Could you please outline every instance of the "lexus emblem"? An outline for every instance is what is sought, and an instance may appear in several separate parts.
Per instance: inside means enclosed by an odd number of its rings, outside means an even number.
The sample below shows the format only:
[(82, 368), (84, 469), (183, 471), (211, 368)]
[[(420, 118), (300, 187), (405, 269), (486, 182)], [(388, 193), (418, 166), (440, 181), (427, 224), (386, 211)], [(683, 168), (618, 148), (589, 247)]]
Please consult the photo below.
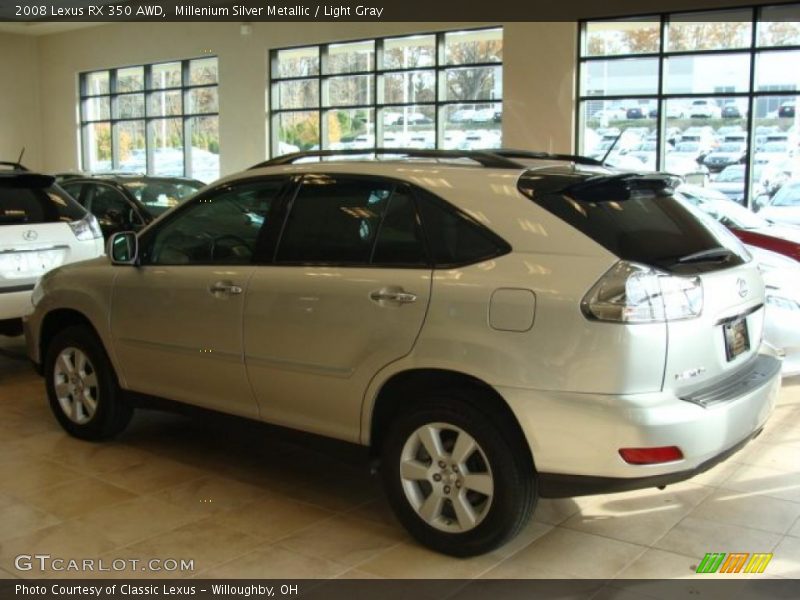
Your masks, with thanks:
[(737, 286), (739, 297), (743, 298), (747, 296), (749, 292), (749, 288), (747, 283), (744, 279), (740, 278), (737, 281)]
[(37, 239), (38, 237), (38, 233), (34, 230), (27, 230), (22, 234), (23, 238), (27, 241), (33, 241)]

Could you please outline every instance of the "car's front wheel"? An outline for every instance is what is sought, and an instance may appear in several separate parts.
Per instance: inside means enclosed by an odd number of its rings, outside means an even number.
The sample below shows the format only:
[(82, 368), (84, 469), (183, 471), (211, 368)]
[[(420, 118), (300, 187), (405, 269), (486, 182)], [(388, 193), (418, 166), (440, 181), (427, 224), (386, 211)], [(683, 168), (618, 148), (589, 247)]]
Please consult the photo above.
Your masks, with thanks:
[(535, 504), (536, 495), (535, 474), (527, 449), (521, 447), (509, 425), (491, 414), (477, 409), (474, 402), (465, 401), (465, 394), (473, 400), (471, 392), (429, 398), (402, 414), (391, 426), (383, 447), (382, 474), (387, 495), (398, 518), (416, 539), (435, 550), (454, 556), (464, 557), (485, 553), (501, 545), (516, 535), (526, 523)]
[(111, 437), (121, 432), (129, 423), (133, 411), (120, 389), (112, 366), (100, 341), (92, 330), (85, 326), (78, 325), (66, 328), (54, 336), (46, 351), (44, 370), (50, 407), (62, 427), (73, 436), (87, 440), (99, 440)]

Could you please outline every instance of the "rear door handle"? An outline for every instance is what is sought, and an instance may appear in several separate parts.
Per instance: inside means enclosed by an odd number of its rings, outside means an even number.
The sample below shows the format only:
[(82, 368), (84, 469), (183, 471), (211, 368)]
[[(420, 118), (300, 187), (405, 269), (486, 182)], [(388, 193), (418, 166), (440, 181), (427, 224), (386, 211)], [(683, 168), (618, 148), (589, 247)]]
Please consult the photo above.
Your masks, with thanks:
[(405, 291), (401, 288), (382, 288), (382, 289), (371, 292), (369, 297), (376, 302), (390, 302), (400, 304), (407, 304), (415, 302), (418, 298), (415, 294)]
[(209, 287), (209, 292), (215, 295), (237, 295), (243, 293), (243, 288), (230, 282), (223, 281), (219, 281)]

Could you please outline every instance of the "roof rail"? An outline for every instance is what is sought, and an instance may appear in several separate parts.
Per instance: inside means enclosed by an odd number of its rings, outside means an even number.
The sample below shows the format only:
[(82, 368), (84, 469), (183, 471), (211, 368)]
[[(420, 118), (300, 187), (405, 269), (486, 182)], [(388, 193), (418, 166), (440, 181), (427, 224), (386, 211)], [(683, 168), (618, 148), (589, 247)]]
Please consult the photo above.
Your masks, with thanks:
[(533, 159), (574, 162), (580, 164), (598, 166), (603, 166), (602, 161), (587, 156), (552, 153), (504, 148), (488, 150), (490, 152), (501, 157), (512, 159)]
[(493, 150), (477, 151), (445, 150), (394, 148), (378, 148), (372, 149), (313, 150), (287, 154), (253, 165), (251, 169), (292, 164), (301, 159), (312, 157), (358, 156), (369, 155), (396, 155), (413, 158), (448, 159), (468, 159), (488, 168), (509, 168), (518, 169), (524, 167), (509, 158), (498, 155)]
[(28, 170), (25, 166), (18, 162), (17, 162), (0, 161), (0, 166), (6, 166), (11, 167), (17, 170), (24, 171), (28, 171)]

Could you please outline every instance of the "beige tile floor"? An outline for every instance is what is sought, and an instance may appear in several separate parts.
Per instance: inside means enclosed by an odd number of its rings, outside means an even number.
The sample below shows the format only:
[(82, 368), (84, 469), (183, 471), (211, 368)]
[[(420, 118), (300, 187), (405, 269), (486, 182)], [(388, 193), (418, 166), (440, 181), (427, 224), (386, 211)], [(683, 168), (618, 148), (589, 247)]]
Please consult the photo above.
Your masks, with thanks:
[(778, 408), (761, 437), (726, 462), (690, 481), (658, 490), (560, 500), (541, 500), (532, 522), (520, 536), (505, 547), (483, 556), (461, 561), (436, 554), (417, 545), (394, 520), (376, 482), (365, 465), (273, 438), (263, 429), (142, 410), (125, 433), (113, 442), (97, 445), (75, 440), (63, 434), (48, 411), (42, 382), (24, 360), (22, 341), (0, 338), (0, 578), (72, 575), (68, 573), (15, 570), (15, 555), (43, 553), (65, 558), (124, 559), (194, 559), (194, 571), (158, 573), (130, 569), (96, 576), (140, 577), (365, 578), (690, 578), (703, 554), (714, 551), (775, 552), (768, 576), (800, 578), (800, 381), (785, 381)]

